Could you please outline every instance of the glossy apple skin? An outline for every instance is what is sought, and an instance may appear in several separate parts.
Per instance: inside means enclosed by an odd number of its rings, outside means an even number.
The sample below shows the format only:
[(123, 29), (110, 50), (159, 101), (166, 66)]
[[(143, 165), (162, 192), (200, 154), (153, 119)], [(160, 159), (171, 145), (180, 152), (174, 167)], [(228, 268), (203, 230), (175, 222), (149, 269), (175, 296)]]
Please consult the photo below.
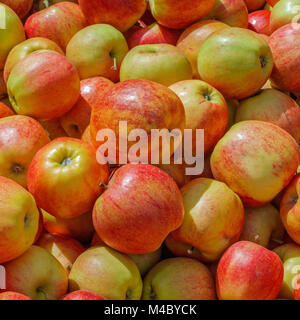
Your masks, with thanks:
[(246, 4), (249, 11), (250, 12), (260, 9), (263, 7), (266, 1), (264, 0), (244, 0)]
[(37, 245), (45, 249), (57, 259), (68, 273), (69, 273), (71, 269), (73, 264), (79, 255), (83, 253), (85, 249), (82, 244), (78, 241), (72, 238), (44, 233), (39, 239), (36, 245)]
[(82, 29), (87, 26), (87, 22), (78, 4), (66, 1), (64, 2), (55, 4), (47, 8), (32, 15), (27, 19), (24, 27), (26, 34), (28, 38), (39, 37), (47, 38), (57, 43), (59, 47), (65, 51), (66, 47), (70, 40), (76, 33)]
[(75, 105), (80, 93), (80, 80), (75, 67), (66, 57), (54, 51), (44, 50), (40, 50), (32, 53), (22, 60), (15, 66), (10, 74), (7, 84), (8, 92), (11, 102), (16, 113), (31, 116), (40, 120), (47, 120), (59, 117), (69, 111)]
[(300, 28), (294, 28), (293, 24), (287, 24), (274, 32), (270, 37), (268, 42), (270, 47), (272, 51), (274, 62), (274, 66), (273, 71), (271, 77), (272, 82), (282, 91), (292, 92), (296, 92), (300, 91), (300, 81), (299, 77), (300, 67), (300, 54), (298, 48), (300, 44)]
[(48, 251), (43, 248), (36, 246), (31, 246), (25, 253), (14, 260), (5, 264), (6, 274), (7, 290), (18, 292), (27, 296), (34, 300), (56, 300), (66, 294), (68, 287), (68, 277), (67, 273), (58, 260), (51, 255)]
[(225, 182), (228, 186), (240, 196), (244, 204), (251, 207), (264, 205), (273, 200), (280, 191), (289, 184), (295, 173), (299, 164), (300, 158), (299, 148), (294, 138), (281, 128), (271, 123), (253, 120), (243, 121), (234, 125), (217, 144), (211, 156), (211, 168), (215, 179)]
[(264, 34), (269, 36), (271, 34), (270, 23), (270, 18), (271, 12), (268, 10), (259, 10), (253, 12), (249, 14), (248, 21), (249, 22), (248, 27), (249, 29), (254, 31), (260, 34)]
[(0, 176), (0, 197), (1, 201), (0, 218), (0, 228), (1, 232), (0, 237), (0, 264), (14, 259), (23, 254), (33, 243), (38, 230), (39, 214), (34, 198), (28, 191), (12, 180), (4, 177)]
[(28, 188), (35, 198), (39, 207), (58, 218), (63, 219), (69, 219), (77, 217), (86, 212), (92, 209), (95, 201), (104, 190), (99, 186), (100, 182), (106, 184), (108, 179), (108, 169), (107, 165), (100, 165), (96, 159), (96, 150), (88, 144), (80, 140), (72, 138), (59, 138), (54, 140), (40, 150), (34, 157), (28, 170)]
[(6, 22), (5, 28), (0, 29), (0, 35), (1, 39), (0, 46), (0, 70), (3, 70), (7, 56), (12, 48), (19, 43), (25, 40), (25, 33), (23, 28), (23, 24), (15, 12), (9, 7), (1, 3), (0, 4), (0, 9), (3, 10), (3, 14), (5, 14), (6, 19), (5, 24)]
[(7, 105), (0, 101), (0, 118), (2, 118), (15, 115), (15, 114)]
[(15, 181), (26, 188), (27, 186), (27, 170), (35, 154), (45, 145), (50, 142), (50, 140), (46, 132), (40, 124), (35, 120), (26, 116), (15, 115), (0, 119), (0, 175), (6, 177)]
[(113, 86), (113, 82), (105, 78), (101, 77), (94, 77), (80, 81), (80, 96), (73, 108), (67, 113), (60, 118), (60, 123), (62, 127), (69, 136), (80, 139), (82, 136), (88, 124), (89, 126), (92, 107), (101, 99), (101, 96), (106, 89)]
[(266, 205), (261, 207), (251, 208), (245, 208), (245, 218), (243, 230), (241, 235), (240, 240), (250, 241), (258, 244), (269, 249), (277, 243), (283, 241), (285, 230), (280, 218), (280, 214), (278, 210), (270, 204)]
[(120, 0), (116, 1), (104, 0), (78, 0), (79, 4), (82, 10), (90, 24), (109, 24), (113, 26), (122, 32), (126, 31), (136, 23), (142, 16), (145, 13), (147, 5), (146, 1), (142, 0)]
[(203, 42), (213, 33), (228, 26), (224, 23), (213, 20), (204, 20), (196, 23), (189, 27), (183, 32), (179, 38), (176, 46), (188, 59), (191, 64), (193, 72), (193, 78), (200, 79), (200, 76), (198, 72), (197, 60), (198, 56), (198, 52)]
[(300, 110), (295, 100), (279, 90), (273, 89), (263, 89), (256, 95), (247, 99), (240, 101), (240, 105), (237, 109), (235, 120), (237, 122), (248, 120), (258, 120), (272, 123), (279, 126), (295, 138), (296, 141), (300, 140)]
[(169, 28), (176, 29), (181, 29), (185, 28), (190, 25), (194, 22), (202, 18), (210, 11), (214, 4), (214, 0), (199, 0), (195, 2), (194, 0), (187, 0), (183, 2), (174, 0), (150, 0), (149, 2), (152, 15), (156, 20), (160, 24)]
[(165, 43), (167, 44), (176, 45), (176, 43), (180, 34), (180, 31), (170, 29), (160, 25), (156, 22), (146, 27), (138, 29), (132, 33), (128, 40), (128, 45), (130, 49), (136, 46), (146, 44), (156, 44)]
[[(95, 104), (92, 111), (90, 127), (92, 140), (95, 146), (101, 145), (101, 141), (97, 141), (97, 135), (98, 131), (104, 128), (112, 129), (116, 133), (117, 145), (116, 151), (117, 153), (117, 163), (119, 163), (119, 151), (126, 157), (133, 143), (128, 141), (128, 149), (124, 150), (125, 154), (120, 150), (118, 141), (126, 138), (121, 134), (119, 136), (119, 121), (127, 121), (128, 129), (134, 129), (138, 128), (145, 129), (150, 137), (151, 129), (161, 129), (166, 128), (171, 131), (176, 128), (183, 130), (185, 125), (185, 114), (183, 105), (179, 98), (173, 91), (166, 87), (157, 83), (146, 80), (129, 80), (117, 84), (105, 91), (99, 103)], [(148, 150), (149, 154), (150, 157), (150, 150)]]
[(192, 79), (192, 68), (188, 59), (182, 54), (178, 48), (169, 44), (150, 44), (146, 45), (140, 45), (130, 50), (123, 60), (120, 71), (120, 80), (123, 81), (133, 79), (143, 79), (153, 81), (161, 84), (167, 86), (171, 85), (182, 80)]
[(181, 226), (171, 234), (175, 240), (176, 240), (192, 246), (199, 250), (202, 256), (202, 260), (206, 262), (211, 262), (217, 260), (221, 255), (230, 245), (238, 240), (243, 228), (244, 216), (244, 209), (241, 201), (237, 195), (224, 184), (215, 180), (204, 178), (198, 178), (185, 185), (181, 190), (185, 212), (184, 220)]
[(85, 243), (91, 240), (92, 236), (93, 236), (94, 230), (92, 218), (92, 213), (88, 212), (75, 218), (69, 219), (60, 219), (53, 216), (49, 214), (43, 210), (41, 210), (43, 215), (44, 227), (50, 234), (65, 236), (74, 238), (81, 242)]
[[(226, 98), (237, 99), (239, 100), (250, 96), (256, 93), (265, 83), (268, 79), (272, 71), (273, 65), (272, 53), (266, 41), (259, 35), (253, 31), (240, 28), (224, 28), (214, 33), (204, 42), (200, 48), (198, 56), (198, 71), (202, 80), (210, 84), (221, 92)], [(226, 45), (223, 44), (226, 40)]]
[(78, 32), (71, 40), (68, 45), (66, 51), (66, 56), (76, 67), (81, 79), (85, 79), (98, 76), (105, 77), (116, 83), (119, 79), (119, 72), (121, 63), (123, 59), (128, 51), (128, 45), (122, 33), (112, 26), (105, 24), (95, 24), (87, 27)]
[[(184, 80), (176, 83), (169, 87), (173, 91), (174, 91), (181, 100), (184, 106), (186, 118), (186, 129), (204, 129), (204, 149), (205, 153), (211, 151), (216, 144), (225, 133), (228, 125), (228, 113), (226, 101), (221, 93), (207, 83), (200, 80)], [(196, 137), (193, 135), (193, 149), (195, 152), (196, 146)]]
[(41, 120), (39, 121), (47, 133), (50, 139), (53, 140), (60, 137), (67, 137), (68, 135), (62, 127), (60, 123), (59, 118), (53, 118), (55, 119), (47, 120)]
[(248, 28), (248, 10), (246, 5), (243, 0), (215, 0), (214, 6), (212, 10), (208, 14), (204, 19), (215, 19), (227, 24), (232, 27)]
[(108, 300), (108, 299), (100, 295), (99, 295), (87, 290), (77, 290), (79, 291), (74, 291), (66, 295), (61, 299), (60, 300), (99, 300)]
[(198, 261), (188, 258), (171, 258), (162, 261), (153, 267), (144, 279), (143, 296), (143, 300), (204, 300), (215, 300), (216, 296), (213, 278), (211, 273), (205, 265)]
[[(153, 252), (159, 248), (169, 233), (179, 227), (183, 221), (184, 211), (182, 199), (179, 189), (174, 180), (166, 173), (155, 166), (143, 164), (129, 164), (117, 169), (109, 183), (108, 188), (96, 202), (93, 211), (93, 220), (95, 229), (100, 238), (109, 246), (119, 251), (130, 254), (143, 254)], [(131, 206), (134, 200), (135, 205)], [(118, 203), (117, 207), (114, 203)]]
[(57, 52), (63, 54), (62, 50), (56, 43), (51, 40), (45, 38), (37, 37), (35, 38), (27, 39), (14, 47), (10, 52), (7, 58), (4, 69), (4, 79), (6, 83), (11, 71), (15, 65), (30, 54), (36, 51), (41, 50), (52, 50)]
[(15, 292), (8, 291), (0, 293), (0, 300), (32, 300), (32, 299), (22, 294)]
[(32, 7), (33, 3), (33, 0), (1, 0), (1, 4), (2, 3), (8, 6), (18, 15), (20, 19), (24, 18), (29, 12)]
[(142, 280), (138, 268), (131, 258), (108, 247), (104, 246), (96, 246), (87, 250), (76, 259), (69, 276), (69, 291), (88, 290), (105, 297), (110, 300), (139, 300), (142, 292)]
[(283, 266), (279, 257), (273, 252), (257, 244), (247, 241), (239, 241), (231, 246), (223, 255), (218, 265), (216, 282), (217, 288), (217, 293), (220, 300), (272, 300), (276, 298), (281, 288), (283, 277)]

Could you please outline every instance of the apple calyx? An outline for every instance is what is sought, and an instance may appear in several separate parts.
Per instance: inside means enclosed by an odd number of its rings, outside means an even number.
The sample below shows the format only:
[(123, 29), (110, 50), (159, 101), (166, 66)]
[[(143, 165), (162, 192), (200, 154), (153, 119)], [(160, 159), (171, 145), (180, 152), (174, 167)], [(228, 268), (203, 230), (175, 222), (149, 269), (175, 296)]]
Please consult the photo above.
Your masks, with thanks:
[(60, 163), (60, 165), (65, 166), (71, 165), (72, 163), (72, 159), (69, 157), (67, 157), (63, 159)]
[(17, 175), (18, 175), (24, 172), (24, 167), (21, 165), (16, 163), (14, 164), (13, 164), (11, 168), (11, 172)]
[(150, 298), (152, 300), (156, 300), (157, 298), (157, 296), (153, 289), (152, 285), (151, 287)]
[(265, 56), (261, 56), (259, 57), (261, 66), (263, 68), (267, 65), (267, 61), (268, 62), (266, 57)]
[(36, 290), (37, 293), (42, 295), (44, 298), (44, 300), (48, 300), (48, 296), (45, 291), (44, 291), (42, 287), (38, 287)]

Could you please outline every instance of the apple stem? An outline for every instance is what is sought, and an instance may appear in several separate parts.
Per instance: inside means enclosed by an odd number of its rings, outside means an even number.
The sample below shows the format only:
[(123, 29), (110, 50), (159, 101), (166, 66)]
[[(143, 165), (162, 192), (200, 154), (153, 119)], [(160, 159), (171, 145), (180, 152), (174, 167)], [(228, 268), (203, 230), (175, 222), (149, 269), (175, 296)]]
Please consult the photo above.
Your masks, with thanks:
[(49, 7), (49, 1), (48, 0), (44, 0), (43, 3), (46, 9), (47, 8)]
[(116, 71), (117, 69), (117, 60), (114, 56), (113, 59), (113, 63), (114, 63), (112, 67), (112, 69)]
[(138, 20), (138, 25), (142, 28), (146, 28), (147, 26), (142, 20)]
[(272, 238), (271, 240), (276, 243), (280, 244), (280, 245), (284, 244), (284, 241), (278, 239), (274, 239)]
[(108, 185), (107, 185), (102, 182), (100, 182), (99, 185), (100, 187), (105, 189), (106, 191), (108, 189)]

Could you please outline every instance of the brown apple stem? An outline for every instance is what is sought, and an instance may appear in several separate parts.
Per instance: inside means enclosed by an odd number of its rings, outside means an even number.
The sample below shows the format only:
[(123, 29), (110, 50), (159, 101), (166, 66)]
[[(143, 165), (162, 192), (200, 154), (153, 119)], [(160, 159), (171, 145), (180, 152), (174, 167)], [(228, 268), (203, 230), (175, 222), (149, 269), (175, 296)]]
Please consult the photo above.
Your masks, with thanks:
[(112, 69), (116, 71), (117, 69), (117, 60), (114, 56), (113, 59), (113, 63), (114, 63), (112, 67)]
[(105, 189), (106, 191), (108, 189), (108, 185), (107, 185), (102, 182), (100, 182), (99, 185), (100, 187)]
[(281, 245), (284, 244), (284, 241), (277, 239), (270, 238), (272, 239), (270, 240)]
[(44, 0), (43, 3), (46, 9), (47, 8), (49, 7), (49, 1), (48, 0)]

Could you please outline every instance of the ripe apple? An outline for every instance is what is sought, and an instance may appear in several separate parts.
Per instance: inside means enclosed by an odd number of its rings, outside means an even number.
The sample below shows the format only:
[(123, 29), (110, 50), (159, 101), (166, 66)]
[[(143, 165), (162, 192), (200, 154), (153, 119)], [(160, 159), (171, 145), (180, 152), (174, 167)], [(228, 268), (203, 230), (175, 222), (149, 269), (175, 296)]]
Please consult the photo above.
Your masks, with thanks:
[(29, 12), (31, 9), (33, 4), (33, 0), (1, 0), (1, 4), (2, 3), (8, 6), (18, 15), (20, 19), (24, 18)]
[(157, 165), (158, 167), (170, 175), (174, 180), (177, 184), (180, 189), (185, 183), (186, 183), (188, 179), (185, 173), (185, 166), (183, 163), (182, 165), (178, 164), (174, 164), (174, 158), (172, 158), (170, 164), (161, 164)]
[(248, 120), (258, 120), (272, 123), (280, 127), (285, 130), (294, 137), (296, 141), (300, 140), (300, 109), (295, 100), (284, 93), (275, 89), (263, 89), (256, 95), (240, 102), (240, 105), (237, 109), (235, 120), (237, 122)]
[(0, 3), (0, 8), (1, 12), (5, 18), (4, 26), (0, 30), (0, 39), (1, 37), (0, 46), (0, 69), (1, 71), (4, 67), (7, 56), (12, 48), (19, 43), (25, 40), (25, 33), (23, 28), (23, 24), (15, 12), (9, 7), (2, 3)]
[(32, 300), (32, 299), (22, 294), (15, 292), (8, 291), (0, 293), (0, 300)]
[(142, 16), (145, 12), (147, 7), (147, 2), (143, 0), (123, 0), (119, 1), (103, 0), (78, 0), (79, 4), (84, 14), (91, 25), (96, 24), (108, 24), (113, 26), (122, 32), (123, 32), (131, 28)]
[(48, 1), (42, 0), (37, 0), (38, 4), (38, 7), (39, 11), (49, 7), (50, 6), (51, 6), (57, 3), (66, 1), (71, 2), (78, 3), (78, 1), (76, 0), (46, 0)]
[(215, 19), (225, 23), (232, 27), (248, 28), (248, 10), (244, 0), (215, 0), (213, 9), (209, 12), (205, 19)]
[(239, 241), (231, 246), (224, 254), (220, 260), (217, 270), (217, 277), (216, 281), (217, 289), (217, 293), (220, 300), (272, 300), (276, 298), (281, 288), (283, 277), (283, 265), (279, 257), (273, 252), (255, 243), (247, 241)]
[(90, 241), (93, 235), (94, 231), (93, 223), (92, 218), (92, 212), (88, 212), (75, 218), (69, 219), (63, 219), (57, 218), (49, 214), (45, 211), (41, 209), (42, 215), (43, 213), (44, 228), (51, 234), (71, 237), (85, 243), (86, 242)]
[(54, 118), (56, 119), (46, 120), (41, 120), (39, 121), (45, 130), (51, 140), (53, 140), (60, 137), (67, 137), (68, 135), (63, 128), (60, 123), (59, 118)]
[(1, 205), (0, 210), (0, 263), (6, 262), (14, 259), (23, 254), (33, 243), (38, 230), (39, 214), (34, 198), (28, 191), (12, 180), (4, 177), (0, 176), (0, 201)]
[(45, 145), (50, 142), (50, 140), (46, 132), (40, 124), (40, 123), (30, 117), (18, 115), (7, 117), (0, 119), (0, 175), (12, 179), (24, 187), (27, 188), (27, 170), (35, 154)]
[(78, 4), (73, 3), (68, 1), (63, 1), (65, 2), (58, 3), (51, 6), (30, 16), (26, 21), (24, 28), (28, 38), (39, 37), (47, 38), (55, 42), (65, 51), (66, 48), (71, 38), (80, 30), (87, 26), (87, 22)]
[(278, 2), (280, 1), (278, 0), (266, 0), (267, 4), (268, 4), (272, 7), (274, 7), (274, 5)]
[(44, 38), (37, 37), (35, 38), (27, 39), (14, 47), (10, 52), (7, 58), (4, 69), (4, 79), (6, 83), (9, 76), (14, 66), (19, 62), (25, 58), (30, 54), (36, 51), (41, 50), (52, 50), (57, 52), (63, 55), (63, 52), (59, 46), (54, 42), (48, 39)]
[(90, 125), (88, 125), (85, 130), (83, 134), (82, 135), (81, 140), (88, 143), (93, 146), (93, 144), (90, 131)]
[(97, 25), (92, 25), (85, 28), (76, 33), (69, 43), (66, 50), (66, 56), (76, 67), (79, 73), (81, 79), (84, 79), (99, 76), (105, 77), (116, 83), (119, 79), (119, 71), (121, 63), (128, 50), (128, 46), (123, 34), (112, 26), (105, 24), (95, 24)]
[(174, 46), (167, 44), (152, 44), (146, 45), (147, 44), (137, 46), (130, 50), (122, 62), (120, 70), (120, 80), (123, 81), (131, 79), (141, 79), (150, 80), (164, 85), (169, 86), (179, 81), (184, 80), (192, 79), (192, 68), (188, 59), (183, 55), (179, 49)]
[(288, 185), (296, 171), (300, 161), (300, 154), (298, 146), (293, 137), (284, 130), (277, 126), (271, 123), (253, 120), (239, 122), (234, 125), (217, 144), (211, 156), (211, 168), (215, 179), (225, 182), (228, 186), (240, 196), (246, 206), (261, 206), (271, 201), (282, 189)]
[(87, 126), (89, 125), (90, 121), (91, 112), (93, 105), (97, 104), (105, 90), (113, 85), (113, 82), (105, 78), (101, 77), (88, 78), (90, 79), (81, 80), (80, 85), (80, 96), (73, 108), (67, 113), (60, 118), (60, 123), (62, 127), (69, 136), (80, 139), (82, 136)]
[(162, 251), (161, 246), (158, 250), (145, 254), (133, 255), (129, 255), (136, 264), (141, 274), (141, 276), (145, 276), (150, 269), (161, 260)]
[(300, 67), (300, 53), (298, 49), (300, 45), (300, 28), (296, 28), (294, 24), (287, 24), (274, 32), (270, 37), (268, 42), (273, 54), (274, 66), (272, 74), (271, 79), (275, 86), (281, 90), (281, 91), (296, 92), (300, 91), (300, 81), (299, 77)]
[(68, 277), (67, 273), (58, 260), (54, 257), (45, 249), (37, 246), (31, 246), (25, 253), (16, 259), (5, 264), (4, 266), (6, 270), (6, 280), (7, 290), (18, 292), (27, 296), (34, 300), (56, 300), (66, 294), (68, 287)]
[(212, 275), (208, 268), (200, 262), (189, 258), (171, 258), (162, 261), (153, 267), (144, 279), (143, 296), (143, 300), (215, 300), (216, 296), (214, 283)]
[(40, 120), (46, 120), (59, 117), (69, 111), (75, 105), (80, 93), (80, 80), (76, 69), (68, 59), (62, 55), (54, 51), (46, 50), (40, 50), (32, 53), (18, 63), (11, 71), (7, 84), (8, 92), (10, 100), (16, 113), (31, 116)]
[[(179, 227), (183, 220), (184, 212), (181, 194), (174, 180), (166, 173), (160, 169), (154, 166), (145, 164), (128, 164), (118, 169), (114, 174), (110, 181), (107, 189), (103, 194), (96, 202), (93, 211), (93, 219), (95, 230), (100, 237), (106, 244), (115, 249), (122, 252), (132, 254), (143, 254), (155, 251), (160, 247), (169, 233)], [(118, 202), (118, 206), (114, 205)], [(135, 203), (134, 207), (131, 203)]]
[(198, 71), (197, 62), (198, 54), (200, 47), (205, 40), (213, 33), (221, 29), (228, 27), (226, 24), (213, 20), (204, 20), (196, 23), (186, 29), (181, 35), (178, 40), (177, 44), (177, 48), (186, 56), (190, 63), (192, 67), (193, 74), (193, 78), (200, 78)]
[(227, 132), (235, 123), (236, 112), (238, 109), (239, 105), (239, 101), (234, 99), (226, 99), (227, 106), (228, 112), (228, 119)]
[(246, 4), (249, 11), (250, 12), (260, 9), (263, 7), (266, 1), (267, 0), (244, 0), (244, 1)]
[(45, 233), (39, 239), (36, 244), (37, 245), (45, 249), (55, 257), (61, 264), (68, 273), (69, 273), (71, 269), (73, 264), (79, 255), (83, 253), (85, 249), (81, 243), (76, 240), (72, 238), (67, 237), (58, 235), (54, 235)]
[(214, 0), (196, 0), (198, 1), (190, 0), (181, 1), (173, 0), (150, 0), (149, 2), (152, 15), (158, 23), (169, 28), (176, 29), (182, 29), (187, 27), (198, 20), (202, 18), (210, 11), (214, 4)]
[(251, 96), (256, 93), (265, 83), (269, 77), (272, 71), (273, 65), (272, 53), (266, 41), (259, 35), (253, 31), (239, 28), (224, 28), (214, 33), (207, 39), (204, 42), (200, 48), (198, 56), (198, 71), (202, 80), (207, 82), (220, 91), (226, 98), (241, 99)]
[(101, 295), (111, 300), (139, 300), (142, 292), (142, 280), (138, 268), (131, 258), (108, 247), (104, 246), (96, 246), (87, 250), (77, 258), (71, 270), (69, 277), (69, 291), (84, 290), (90, 290), (96, 294)]
[(59, 300), (107, 300), (106, 298), (100, 295), (99, 295), (87, 290), (77, 290), (79, 291), (74, 291), (66, 295), (61, 299)]
[(4, 73), (2, 69), (0, 72), (0, 99), (5, 98), (7, 95), (7, 89), (6, 84), (4, 78)]
[(270, 18), (271, 12), (267, 10), (259, 10), (253, 12), (249, 14), (248, 21), (249, 25), (248, 26), (249, 29), (254, 31), (260, 34), (264, 34), (269, 36), (271, 34), (270, 23)]
[(7, 105), (0, 101), (0, 118), (2, 118), (15, 115), (15, 114)]
[(202, 260), (206, 262), (212, 262), (218, 259), (221, 255), (230, 245), (238, 240), (242, 231), (244, 218), (244, 209), (241, 201), (238, 196), (223, 183), (211, 179), (203, 178), (199, 178), (189, 182), (181, 190), (185, 212), (184, 220), (181, 226), (171, 234), (175, 240), (176, 240), (192, 246), (199, 250), (202, 256)]
[(251, 208), (245, 208), (245, 218), (243, 230), (241, 235), (240, 240), (250, 241), (258, 244), (264, 247), (269, 248), (280, 242), (284, 242), (283, 241), (285, 230), (280, 218), (280, 214), (278, 210), (270, 204), (261, 207)]
[[(206, 153), (212, 150), (215, 145), (225, 133), (228, 125), (228, 113), (226, 101), (221, 93), (207, 83), (200, 80), (184, 80), (176, 83), (169, 87), (173, 91), (174, 91), (181, 100), (184, 106), (186, 118), (186, 129), (204, 129), (204, 150)], [(196, 147), (196, 136), (193, 134), (193, 150), (195, 153)]]

